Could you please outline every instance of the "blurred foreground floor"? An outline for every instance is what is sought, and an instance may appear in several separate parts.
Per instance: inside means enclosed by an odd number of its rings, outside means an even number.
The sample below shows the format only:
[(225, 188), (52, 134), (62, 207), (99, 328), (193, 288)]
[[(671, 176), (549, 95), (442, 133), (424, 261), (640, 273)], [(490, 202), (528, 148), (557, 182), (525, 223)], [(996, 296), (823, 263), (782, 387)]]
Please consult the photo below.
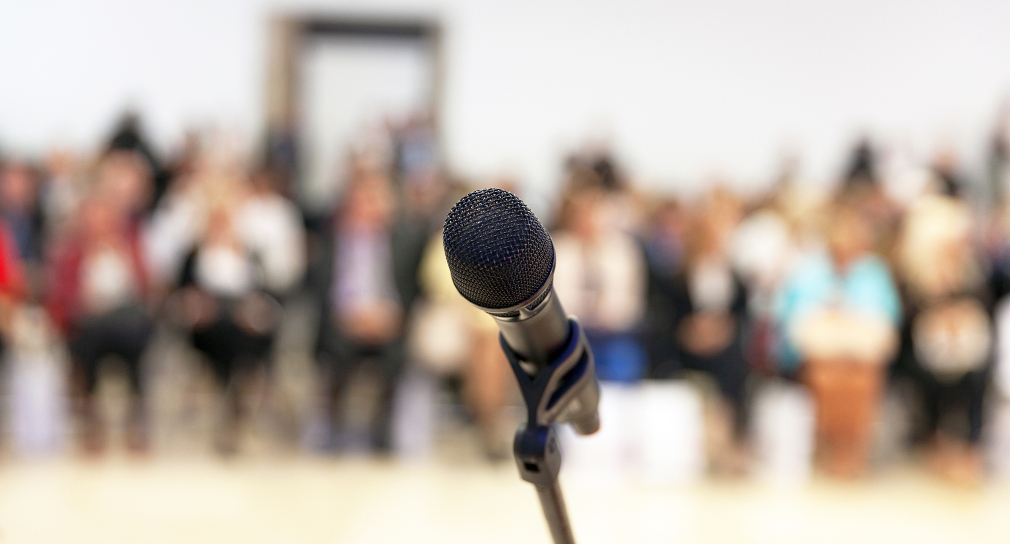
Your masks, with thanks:
[[(221, 461), (210, 459), (138, 461), (114, 457), (94, 463), (68, 459), (30, 463), (7, 460), (0, 467), (0, 543), (242, 543), (549, 543), (549, 537), (533, 490), (519, 479), (513, 466), (451, 465), (444, 463), (409, 464), (354, 459), (336, 460), (297, 456), (285, 459)], [(1010, 485), (995, 482), (975, 491), (957, 490), (929, 479), (919, 470), (894, 470), (866, 483), (842, 483), (819, 480), (800, 488), (783, 489), (752, 482), (707, 482), (689, 486), (654, 488), (628, 483), (594, 481), (581, 473), (564, 480), (564, 489), (579, 544), (656, 542), (727, 543), (1010, 542)]]

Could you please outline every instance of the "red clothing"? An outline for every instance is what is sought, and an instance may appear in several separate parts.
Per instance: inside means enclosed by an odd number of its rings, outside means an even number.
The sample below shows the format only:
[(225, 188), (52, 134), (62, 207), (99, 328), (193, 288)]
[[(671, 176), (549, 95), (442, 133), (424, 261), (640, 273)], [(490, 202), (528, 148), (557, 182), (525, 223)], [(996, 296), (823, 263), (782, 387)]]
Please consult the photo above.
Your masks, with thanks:
[[(48, 276), (48, 293), (46, 305), (53, 321), (65, 333), (69, 332), (83, 311), (81, 297), (81, 272), (86, 255), (85, 248), (89, 245), (85, 237), (72, 235), (54, 253), (49, 265)], [(137, 228), (130, 228), (124, 235), (141, 299), (145, 298), (148, 291), (148, 277), (143, 254), (141, 240)]]
[(18, 249), (12, 235), (5, 222), (0, 221), (0, 294), (15, 300), (23, 298), (27, 293), (27, 284)]

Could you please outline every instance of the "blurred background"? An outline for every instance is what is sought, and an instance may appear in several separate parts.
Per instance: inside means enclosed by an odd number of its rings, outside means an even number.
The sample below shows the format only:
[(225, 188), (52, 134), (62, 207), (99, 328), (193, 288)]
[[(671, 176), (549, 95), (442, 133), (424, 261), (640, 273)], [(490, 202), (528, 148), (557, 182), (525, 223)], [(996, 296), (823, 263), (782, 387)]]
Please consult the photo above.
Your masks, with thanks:
[(562, 480), (576, 536), (583, 542), (1005, 542), (1010, 527), (1010, 328), (1010, 5), (982, 0), (858, 2), (538, 2), (233, 0), (153, 2), (43, 0), (0, 5), (0, 542), (549, 542), (534, 491), (517, 477), (510, 439), (525, 412), (492, 321), (456, 294), (442, 253), (441, 226), (448, 208), (467, 191), (493, 185), (517, 193), (550, 229), (557, 253), (555, 288), (563, 304), (587, 329), (602, 385), (601, 432), (582, 438), (565, 429)]

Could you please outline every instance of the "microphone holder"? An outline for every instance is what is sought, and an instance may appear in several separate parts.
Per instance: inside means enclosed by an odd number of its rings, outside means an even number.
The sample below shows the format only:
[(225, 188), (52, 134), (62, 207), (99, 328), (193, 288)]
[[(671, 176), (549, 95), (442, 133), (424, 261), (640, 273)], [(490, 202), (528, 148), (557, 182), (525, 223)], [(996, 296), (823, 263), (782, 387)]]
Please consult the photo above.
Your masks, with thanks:
[(558, 480), (561, 464), (561, 453), (553, 424), (558, 423), (572, 423), (578, 433), (585, 434), (593, 433), (600, 427), (597, 411), (599, 389), (595, 375), (594, 357), (578, 321), (569, 317), (570, 334), (568, 343), (558, 357), (531, 377), (523, 368), (517, 355), (501, 336), (501, 345), (519, 384), (528, 412), (527, 422), (520, 424), (515, 436), (513, 450), (521, 478), (535, 486), (544, 514), (555, 544), (575, 544), (573, 534)]

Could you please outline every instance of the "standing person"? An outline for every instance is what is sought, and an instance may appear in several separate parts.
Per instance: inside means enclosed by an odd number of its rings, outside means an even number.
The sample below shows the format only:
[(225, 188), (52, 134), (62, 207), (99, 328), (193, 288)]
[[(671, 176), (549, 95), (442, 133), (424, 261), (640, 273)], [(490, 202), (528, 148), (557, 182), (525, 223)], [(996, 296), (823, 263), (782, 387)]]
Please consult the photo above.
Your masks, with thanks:
[(370, 363), (380, 377), (378, 412), (373, 418), (370, 439), (373, 452), (388, 453), (391, 447), (390, 427), (394, 394), (405, 363), (405, 321), (408, 310), (419, 292), (417, 272), (427, 235), (422, 229), (412, 229), (396, 218), (396, 199), (386, 175), (374, 172), (362, 172), (352, 178), (336, 214), (319, 259), (318, 281), (319, 299), (323, 301), (316, 351), (318, 360), (328, 377), (328, 394), (331, 438), (338, 441), (345, 430), (344, 403), (350, 380), (359, 368)]
[(839, 476), (856, 477), (866, 472), (873, 427), (884, 382), (884, 369), (896, 345), (901, 309), (899, 296), (887, 264), (871, 252), (873, 233), (868, 221), (850, 204), (840, 200), (829, 209), (826, 232), (828, 249), (827, 253), (815, 252), (804, 257), (784, 284), (778, 297), (776, 315), (782, 335), (780, 363), (786, 373), (798, 372), (813, 394), (816, 403), (818, 449), (828, 471)]
[(108, 155), (102, 160), (93, 193), (83, 202), (64, 239), (57, 242), (49, 267), (48, 309), (54, 321), (66, 337), (78, 381), (79, 413), (84, 429), (82, 445), (86, 453), (97, 454), (105, 449), (105, 431), (95, 399), (100, 364), (109, 356), (117, 356), (123, 361), (132, 393), (128, 417), (127, 446), (133, 452), (145, 452), (148, 445), (141, 360), (151, 337), (153, 325), (148, 309), (148, 274), (142, 243), (134, 213), (145, 189), (146, 167), (127, 151)]

